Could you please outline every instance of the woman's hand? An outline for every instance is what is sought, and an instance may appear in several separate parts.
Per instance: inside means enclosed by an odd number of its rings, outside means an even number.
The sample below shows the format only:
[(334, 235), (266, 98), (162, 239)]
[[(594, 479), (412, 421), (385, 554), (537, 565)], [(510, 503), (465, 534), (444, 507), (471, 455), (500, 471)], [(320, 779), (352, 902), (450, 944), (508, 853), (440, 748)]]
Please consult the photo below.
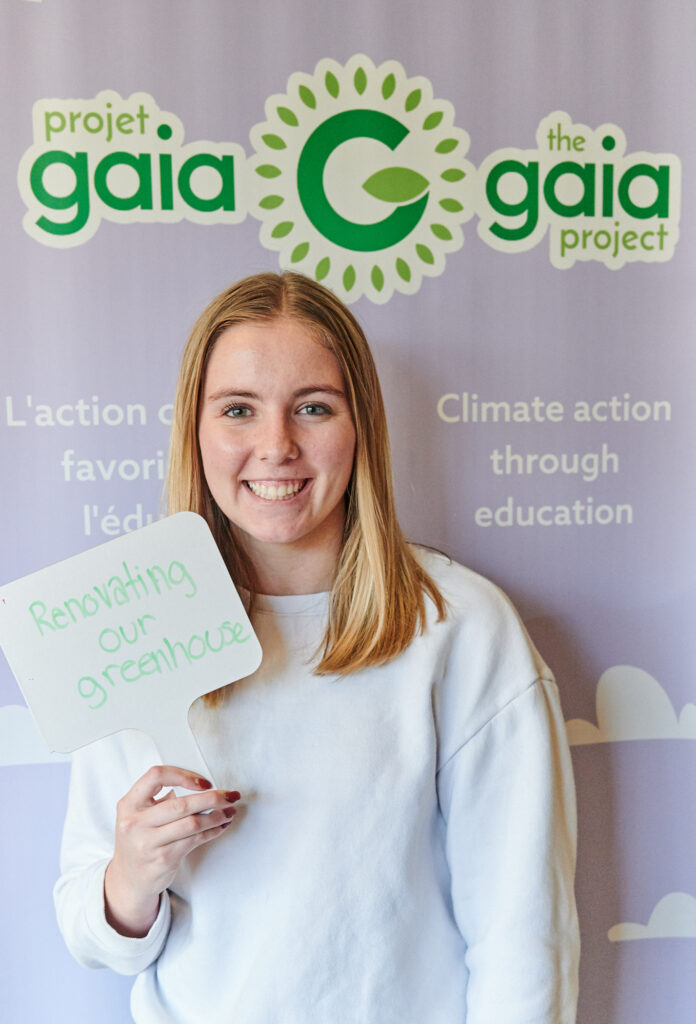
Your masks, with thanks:
[[(182, 860), (191, 850), (218, 837), (226, 828), (235, 812), (233, 805), (240, 797), (240, 793), (212, 790), (210, 782), (182, 769), (169, 766), (156, 766), (149, 769), (119, 802), (117, 808), (114, 855), (106, 871), (104, 889), (106, 917), (110, 925), (121, 934), (133, 937), (145, 936), (158, 915), (160, 895), (171, 883)], [(171, 792), (159, 800), (154, 799), (162, 788), (172, 786), (195, 790), (191, 795), (177, 797)]]

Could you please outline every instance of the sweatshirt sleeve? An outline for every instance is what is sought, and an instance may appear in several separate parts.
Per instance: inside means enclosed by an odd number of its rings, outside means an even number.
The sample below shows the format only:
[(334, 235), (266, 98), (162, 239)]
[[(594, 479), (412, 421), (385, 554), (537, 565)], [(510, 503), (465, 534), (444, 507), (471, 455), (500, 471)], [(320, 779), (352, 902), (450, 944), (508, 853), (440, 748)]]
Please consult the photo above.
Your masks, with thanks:
[(450, 756), (438, 774), (438, 793), (446, 830), (446, 854), (451, 874), (453, 912), (467, 946), (466, 960), (469, 971), (466, 1024), (574, 1024), (576, 1014), (579, 937), (573, 890), (576, 830), (575, 797), (569, 752), (555, 682), (542, 677), (511, 699)]
[(167, 937), (171, 918), (170, 900), (166, 892), (162, 895), (158, 916), (145, 938), (131, 938), (120, 935), (106, 921), (104, 901), (104, 873), (112, 857), (116, 803), (153, 761), (146, 749), (149, 741), (136, 739), (129, 745), (128, 739), (120, 736), (101, 741), (76, 752), (73, 757), (69, 797), (61, 850), (61, 875), (54, 888), (54, 898), (59, 926), (67, 946), (79, 963), (90, 968), (109, 967), (120, 974), (135, 974), (145, 969), (159, 956)]

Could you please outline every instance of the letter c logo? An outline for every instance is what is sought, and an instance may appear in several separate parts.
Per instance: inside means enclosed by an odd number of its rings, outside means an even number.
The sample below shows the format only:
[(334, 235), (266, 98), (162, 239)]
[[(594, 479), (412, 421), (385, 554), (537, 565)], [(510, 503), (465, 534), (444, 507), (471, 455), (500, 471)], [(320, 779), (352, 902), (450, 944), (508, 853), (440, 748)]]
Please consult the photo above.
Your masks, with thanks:
[(323, 175), (327, 161), (336, 148), (346, 141), (356, 138), (373, 138), (394, 150), (409, 131), (396, 119), (380, 111), (359, 109), (338, 113), (318, 126), (306, 141), (299, 159), (297, 173), (298, 194), (306, 215), (314, 226), (324, 237), (345, 249), (363, 252), (385, 249), (399, 242), (413, 230), (422, 216), (429, 197), (428, 193), (411, 203), (397, 208), (387, 218), (372, 224), (359, 224), (348, 220), (339, 215), (330, 204), (323, 187)]

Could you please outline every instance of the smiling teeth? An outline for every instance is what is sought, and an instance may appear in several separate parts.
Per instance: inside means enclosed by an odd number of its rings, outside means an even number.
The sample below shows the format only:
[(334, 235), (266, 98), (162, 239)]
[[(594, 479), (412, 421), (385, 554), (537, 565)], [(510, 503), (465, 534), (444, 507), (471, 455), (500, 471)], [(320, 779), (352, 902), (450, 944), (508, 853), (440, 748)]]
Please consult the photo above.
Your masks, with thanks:
[(252, 492), (256, 495), (267, 500), (278, 500), (291, 497), (298, 493), (300, 489), (304, 486), (304, 481), (288, 481), (277, 485), (246, 481), (247, 485)]

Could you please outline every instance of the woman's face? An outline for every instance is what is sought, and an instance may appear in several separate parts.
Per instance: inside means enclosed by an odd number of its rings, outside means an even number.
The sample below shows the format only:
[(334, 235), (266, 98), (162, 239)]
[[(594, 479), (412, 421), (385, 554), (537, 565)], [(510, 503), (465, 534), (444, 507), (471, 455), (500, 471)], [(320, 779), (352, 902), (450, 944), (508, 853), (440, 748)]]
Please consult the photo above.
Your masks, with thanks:
[(338, 361), (332, 353), (316, 341), (303, 324), (281, 317), (269, 323), (240, 324), (226, 330), (219, 336), (207, 363), (199, 408), (199, 440), (205, 477), (214, 500), (237, 531), (240, 540), (253, 561), (269, 545), (294, 545), (301, 551), (339, 549), (344, 519), (344, 497), (352, 472), (356, 437)]

